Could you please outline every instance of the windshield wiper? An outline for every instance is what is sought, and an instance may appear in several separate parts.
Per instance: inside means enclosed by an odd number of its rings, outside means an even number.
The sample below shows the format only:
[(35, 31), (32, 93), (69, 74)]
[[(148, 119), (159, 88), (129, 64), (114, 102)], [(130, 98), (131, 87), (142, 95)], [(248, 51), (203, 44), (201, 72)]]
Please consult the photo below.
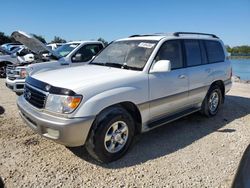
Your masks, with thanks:
[(103, 63), (96, 62), (92, 62), (89, 64), (98, 65), (105, 66), (105, 64)]
[(124, 63), (121, 68), (124, 69), (134, 70), (138, 70), (141, 71), (142, 69), (137, 67), (129, 66), (125, 63)]
[(105, 66), (113, 67), (118, 68), (132, 70), (137, 70), (141, 71), (142, 69), (137, 67), (129, 66), (125, 63), (123, 64), (108, 62), (104, 63), (94, 62), (89, 63), (91, 64)]

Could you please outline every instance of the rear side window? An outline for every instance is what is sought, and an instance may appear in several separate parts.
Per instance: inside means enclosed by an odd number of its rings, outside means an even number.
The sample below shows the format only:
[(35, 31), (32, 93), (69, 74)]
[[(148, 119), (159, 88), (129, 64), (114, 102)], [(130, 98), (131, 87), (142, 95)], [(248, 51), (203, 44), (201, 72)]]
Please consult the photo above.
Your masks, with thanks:
[(218, 41), (205, 41), (205, 44), (207, 52), (208, 59), (209, 63), (213, 63), (220, 62), (224, 61), (225, 57), (225, 55), (223, 49), (221, 45)]
[(182, 52), (181, 44), (179, 40), (172, 40), (164, 43), (161, 47), (155, 59), (156, 61), (161, 60), (170, 60), (171, 64), (171, 69), (176, 69), (181, 68), (183, 67)]
[(188, 68), (190, 66), (192, 66), (201, 65), (202, 63), (201, 53), (199, 41), (197, 40), (185, 40), (184, 42), (186, 54), (186, 59)]

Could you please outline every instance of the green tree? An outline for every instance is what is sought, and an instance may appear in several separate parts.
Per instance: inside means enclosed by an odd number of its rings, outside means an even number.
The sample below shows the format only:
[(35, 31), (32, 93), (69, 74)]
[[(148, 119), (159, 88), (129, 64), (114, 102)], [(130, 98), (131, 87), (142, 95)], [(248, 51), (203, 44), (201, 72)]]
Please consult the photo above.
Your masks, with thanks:
[(8, 43), (12, 42), (11, 38), (9, 36), (5, 35), (5, 33), (4, 32), (0, 32), (0, 45), (7, 43)]
[(57, 36), (53, 37), (55, 38), (49, 43), (66, 43), (67, 41), (66, 40), (61, 38)]
[(32, 34), (34, 37), (43, 43), (46, 43), (46, 41), (44, 37), (40, 35)]
[(97, 39), (97, 40), (101, 42), (106, 46), (108, 45), (108, 42), (102, 38), (101, 37)]

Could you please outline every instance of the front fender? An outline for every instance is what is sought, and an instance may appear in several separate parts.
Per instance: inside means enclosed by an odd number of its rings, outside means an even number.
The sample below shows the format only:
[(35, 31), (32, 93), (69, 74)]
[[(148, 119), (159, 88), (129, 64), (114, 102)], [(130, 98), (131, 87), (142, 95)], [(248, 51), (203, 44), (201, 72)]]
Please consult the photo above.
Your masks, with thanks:
[(148, 92), (146, 87), (118, 87), (120, 88), (116, 88), (99, 93), (96, 95), (90, 98), (85, 101), (83, 98), (83, 103), (79, 108), (75, 115), (77, 117), (82, 117), (92, 115), (90, 116), (95, 116), (101, 112), (104, 109), (115, 104), (117, 104), (123, 102), (131, 102), (135, 104), (135, 105), (140, 104), (144, 102), (148, 99), (148, 95), (147, 94)]

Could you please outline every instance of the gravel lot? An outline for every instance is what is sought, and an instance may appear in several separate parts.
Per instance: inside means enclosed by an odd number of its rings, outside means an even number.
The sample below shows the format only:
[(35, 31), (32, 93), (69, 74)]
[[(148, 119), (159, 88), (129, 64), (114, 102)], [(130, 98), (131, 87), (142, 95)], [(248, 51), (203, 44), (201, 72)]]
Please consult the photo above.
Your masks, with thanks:
[(18, 114), (16, 103), (17, 96), (5, 87), (3, 78), (0, 81), (0, 175), (4, 181), (6, 186), (10, 188), (15, 187), (150, 187), (229, 187), (231, 183), (244, 150), (250, 142), (250, 84), (245, 84), (235, 83), (218, 115), (212, 118), (206, 118), (197, 113), (181, 119), (177, 121), (139, 136), (134, 140), (134, 145), (130, 150), (125, 157), (115, 162), (104, 165), (97, 163), (90, 158), (83, 147), (70, 149), (43, 138), (35, 134), (22, 121)]

